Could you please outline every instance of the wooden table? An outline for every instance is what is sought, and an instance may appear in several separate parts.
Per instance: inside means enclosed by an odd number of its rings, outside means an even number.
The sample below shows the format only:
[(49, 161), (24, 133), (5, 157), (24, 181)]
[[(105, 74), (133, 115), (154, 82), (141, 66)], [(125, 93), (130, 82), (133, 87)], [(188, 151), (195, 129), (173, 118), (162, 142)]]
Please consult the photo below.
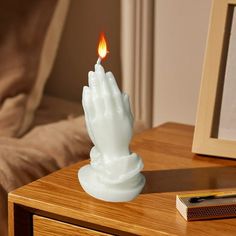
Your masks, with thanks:
[(79, 163), (63, 169), (9, 193), (9, 229), (10, 235), (33, 235), (39, 236), (48, 235), (107, 235), (111, 234), (126, 235), (131, 235), (135, 234), (152, 236), (153, 235), (215, 235), (236, 235), (236, 218), (204, 221), (186, 222), (177, 211), (175, 204), (176, 194), (186, 192), (225, 189), (231, 190), (236, 188), (236, 161), (221, 158), (214, 158), (203, 156), (198, 156), (191, 153), (191, 149), (193, 133), (193, 127), (179, 124), (169, 123), (134, 136), (131, 148), (142, 156), (145, 166), (143, 173), (147, 180), (146, 186), (142, 194), (132, 201), (124, 203), (109, 203), (94, 199), (83, 191), (77, 179), (77, 172), (79, 168), (87, 163), (87, 161)]

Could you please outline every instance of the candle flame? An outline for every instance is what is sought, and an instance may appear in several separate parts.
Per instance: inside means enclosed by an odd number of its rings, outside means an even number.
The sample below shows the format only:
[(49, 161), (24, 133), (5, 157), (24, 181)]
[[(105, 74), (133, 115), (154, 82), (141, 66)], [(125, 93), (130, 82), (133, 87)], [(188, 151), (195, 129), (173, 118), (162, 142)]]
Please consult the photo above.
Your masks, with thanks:
[(108, 52), (107, 48), (106, 37), (105, 39), (105, 34), (102, 32), (100, 35), (100, 37), (98, 47), (98, 54), (101, 59), (104, 59), (106, 56)]

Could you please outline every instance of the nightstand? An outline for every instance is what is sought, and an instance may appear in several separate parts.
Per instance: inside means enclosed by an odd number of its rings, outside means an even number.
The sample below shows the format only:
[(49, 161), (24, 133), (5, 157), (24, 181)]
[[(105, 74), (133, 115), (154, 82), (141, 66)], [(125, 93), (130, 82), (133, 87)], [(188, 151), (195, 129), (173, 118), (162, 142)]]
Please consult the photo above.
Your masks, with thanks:
[(147, 181), (143, 192), (134, 201), (122, 203), (113, 203), (105, 202), (92, 198), (83, 191), (77, 179), (77, 172), (80, 167), (88, 163), (88, 161), (84, 161), (60, 170), (9, 193), (9, 235), (34, 235), (38, 236), (65, 235), (159, 235), (229, 235), (236, 235), (236, 219), (227, 219), (191, 222), (186, 222), (178, 212), (175, 205), (176, 195), (180, 193), (223, 189), (236, 190), (236, 161), (195, 155), (191, 153), (191, 147), (194, 127), (172, 123), (168, 123), (159, 127), (151, 129), (135, 136), (132, 142), (131, 149), (139, 154), (143, 159), (145, 167), (143, 171)]

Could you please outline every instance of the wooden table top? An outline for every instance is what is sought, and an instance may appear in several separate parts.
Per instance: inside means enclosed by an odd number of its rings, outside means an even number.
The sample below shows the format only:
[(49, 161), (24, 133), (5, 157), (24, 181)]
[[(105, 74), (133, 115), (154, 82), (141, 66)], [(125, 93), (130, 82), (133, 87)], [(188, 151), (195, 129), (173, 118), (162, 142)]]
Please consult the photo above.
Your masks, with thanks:
[[(175, 204), (176, 194), (183, 193), (200, 191), (225, 189), (230, 190), (236, 190), (236, 160), (198, 156), (191, 153), (191, 149), (193, 133), (193, 127), (185, 125), (170, 123), (157, 127), (135, 136), (132, 142), (131, 149), (139, 154), (143, 159), (145, 167), (143, 173), (146, 177), (147, 182), (143, 192), (134, 201), (123, 203), (113, 203), (105, 202), (92, 198), (83, 191), (77, 179), (77, 172), (79, 168), (87, 163), (87, 161), (81, 162), (53, 173), (30, 184), (22, 187), (9, 194), (9, 201), (27, 206), (33, 209), (38, 215), (46, 215), (66, 222), (78, 224), (102, 230), (112, 233), (120, 233), (127, 232), (132, 234), (151, 235), (215, 235), (236, 235), (236, 218), (204, 221), (186, 222), (178, 212)], [(113, 231), (114, 228), (119, 231)]]

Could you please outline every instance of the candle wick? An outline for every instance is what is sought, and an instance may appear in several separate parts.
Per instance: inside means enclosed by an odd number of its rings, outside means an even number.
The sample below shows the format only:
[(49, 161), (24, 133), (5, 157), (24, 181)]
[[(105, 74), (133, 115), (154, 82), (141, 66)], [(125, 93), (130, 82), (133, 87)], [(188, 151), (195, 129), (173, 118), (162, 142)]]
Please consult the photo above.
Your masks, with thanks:
[(97, 64), (101, 64), (102, 58), (100, 56), (97, 61)]

